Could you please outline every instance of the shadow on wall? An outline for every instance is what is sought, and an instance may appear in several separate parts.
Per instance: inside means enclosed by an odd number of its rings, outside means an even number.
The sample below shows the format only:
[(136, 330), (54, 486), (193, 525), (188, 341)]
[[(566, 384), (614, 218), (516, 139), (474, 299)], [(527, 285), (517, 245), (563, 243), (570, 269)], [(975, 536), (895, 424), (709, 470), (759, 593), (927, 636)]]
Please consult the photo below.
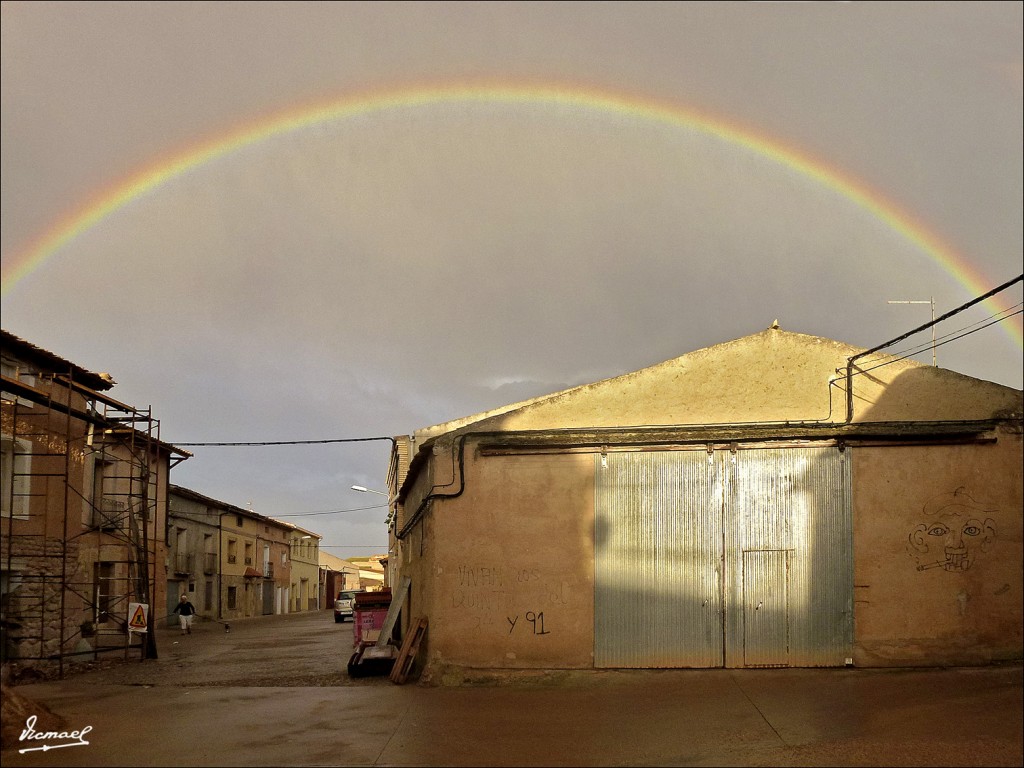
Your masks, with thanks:
[(883, 378), (886, 368), (854, 374), (855, 421), (864, 422), (907, 421), (979, 421), (993, 419), (1020, 418), (1024, 409), (1024, 400), (1021, 391), (937, 367), (921, 365), (908, 368), (900, 372), (887, 384)]

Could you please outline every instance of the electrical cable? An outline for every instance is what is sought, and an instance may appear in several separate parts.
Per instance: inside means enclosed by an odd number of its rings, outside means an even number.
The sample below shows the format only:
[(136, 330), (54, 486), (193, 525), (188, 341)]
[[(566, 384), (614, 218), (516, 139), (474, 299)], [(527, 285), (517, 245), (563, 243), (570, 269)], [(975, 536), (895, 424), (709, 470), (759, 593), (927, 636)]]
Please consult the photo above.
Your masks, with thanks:
[(938, 345), (937, 342), (946, 340), (964, 331), (987, 323), (993, 319), (999, 321), (1010, 318), (1015, 314), (1019, 314), (1018, 309), (1024, 307), (1024, 302), (1019, 302), (1018, 304), (970, 324), (946, 333), (931, 341), (922, 342), (915, 347), (912, 347), (890, 353), (892, 356), (909, 355), (916, 354), (927, 351), (930, 347)]
[[(977, 331), (1021, 314), (1024, 309), (1024, 301), (1009, 308), (968, 325), (949, 332), (932, 341), (923, 342), (913, 347), (909, 347), (886, 354), (880, 354), (874, 359), (887, 361), (871, 368), (862, 369), (862, 372), (898, 361), (960, 339), (972, 334)], [(869, 365), (872, 362), (870, 358), (866, 361)], [(855, 376), (860, 374), (854, 372)]]
[[(853, 378), (901, 361), (927, 350), (932, 345), (928, 344), (922, 349), (899, 356), (890, 358), (869, 367), (861, 368), (853, 374)], [(961, 339), (990, 326), (1000, 322), (1000, 320), (993, 320), (985, 325), (963, 333), (955, 337), (934, 345), (937, 348)], [(1022, 314), (1019, 310), (1016, 314)]]
[[(951, 338), (945, 338), (943, 342), (934, 344), (936, 348), (959, 340), (1012, 317), (1024, 313), (1024, 309), (1018, 309), (1010, 314), (1000, 317), (991, 315), (988, 321), (978, 327), (967, 326), (946, 336), (957, 335)], [(927, 344), (922, 344), (920, 348), (898, 357), (888, 357), (884, 361), (870, 367), (860, 368), (853, 373), (854, 377), (862, 375), (874, 370), (893, 364), (926, 350), (932, 346), (931, 342)], [(898, 356), (901, 353), (893, 353)]]
[(274, 518), (295, 517), (304, 517), (343, 513), (370, 510), (385, 508), (388, 504), (379, 504), (377, 505), (355, 508), (337, 510), (314, 512), (277, 515)]
[(172, 444), (179, 447), (209, 447), (270, 446), (293, 445), (323, 444), (380, 441), (388, 440), (394, 443), (395, 437), (368, 437), (364, 438), (349, 438), (314, 440), (282, 441), (242, 442), (173, 442)]

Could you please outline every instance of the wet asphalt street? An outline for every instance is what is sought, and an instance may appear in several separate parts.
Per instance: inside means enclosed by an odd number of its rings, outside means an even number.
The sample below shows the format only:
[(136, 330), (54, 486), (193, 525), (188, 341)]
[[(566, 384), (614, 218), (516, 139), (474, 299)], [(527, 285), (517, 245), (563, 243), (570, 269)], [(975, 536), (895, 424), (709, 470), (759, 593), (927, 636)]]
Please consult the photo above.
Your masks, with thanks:
[(700, 670), (563, 672), (499, 680), (480, 678), (461, 686), (393, 685), (386, 677), (350, 679), (344, 667), (352, 651), (352, 624), (335, 624), (330, 611), (232, 622), (229, 633), (219, 624), (203, 621), (189, 637), (164, 629), (158, 634), (159, 659), (123, 662), (68, 675), (64, 680), (20, 685), (14, 690), (63, 717), (66, 730), (90, 729), (83, 739), (28, 740), (4, 746), (3, 766), (125, 766), (516, 765), (821, 765), (1020, 766), (1024, 762), (1022, 665), (928, 670)]

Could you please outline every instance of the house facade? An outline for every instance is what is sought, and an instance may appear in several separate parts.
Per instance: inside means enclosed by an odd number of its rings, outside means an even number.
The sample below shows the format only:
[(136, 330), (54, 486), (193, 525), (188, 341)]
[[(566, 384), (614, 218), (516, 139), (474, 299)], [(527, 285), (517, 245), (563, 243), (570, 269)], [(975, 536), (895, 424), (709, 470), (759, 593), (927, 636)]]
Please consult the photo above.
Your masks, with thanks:
[(871, 666), (976, 664), (1022, 657), (1022, 392), (905, 359), (858, 357), (862, 350), (828, 339), (773, 329), (701, 350), (636, 372), (426, 429), (396, 441), (389, 478), (398, 500), (389, 565), (411, 584), (407, 622), (422, 615), (430, 624), (420, 657), (428, 669)]
[(236, 509), (221, 515), (221, 564), (222, 570), (221, 617), (227, 619), (287, 613), (291, 604), (291, 581), (290, 538), (291, 526), (247, 510)]
[(324, 598), (320, 608), (327, 609), (332, 608), (339, 592), (346, 590), (360, 590), (359, 568), (355, 564), (320, 549), (318, 554), (320, 574), (320, 579), (322, 586), (321, 593)]
[(358, 568), (359, 589), (365, 591), (379, 591), (388, 585), (385, 561), (387, 560), (387, 555), (374, 555), (369, 557), (359, 558), (350, 558), (350, 562)]
[[(167, 556), (165, 529), (169, 470), (190, 454), (160, 440), (159, 423), (150, 413), (119, 402), (106, 393), (114, 384), (108, 375), (94, 373), (6, 332), (0, 331), (3, 385), (0, 427), (2, 446), (2, 505), (0, 559), (2, 574), (3, 663), (23, 667), (55, 667), (63, 674), (64, 664), (136, 643), (155, 650), (154, 632), (129, 632), (130, 622), (138, 629), (150, 627), (166, 597), (162, 568)], [(144, 620), (130, 611), (135, 604), (149, 606)]]
[(245, 510), (208, 497), (178, 485), (171, 485), (168, 518), (168, 555), (165, 573), (167, 592), (165, 611), (167, 626), (177, 626), (178, 617), (173, 611), (182, 594), (186, 594), (201, 616), (222, 617), (221, 516), (226, 515), (246, 514)]
[(317, 609), (319, 602), (318, 554), (320, 535), (201, 494), (174, 484), (170, 490), (170, 508), (168, 517), (167, 622), (172, 626), (178, 621), (173, 609), (182, 594), (187, 594), (202, 617), (233, 619)]
[(290, 526), (289, 539), (290, 580), (291, 612), (317, 611), (323, 601), (320, 587), (319, 564), (319, 544), (323, 536), (296, 526)]

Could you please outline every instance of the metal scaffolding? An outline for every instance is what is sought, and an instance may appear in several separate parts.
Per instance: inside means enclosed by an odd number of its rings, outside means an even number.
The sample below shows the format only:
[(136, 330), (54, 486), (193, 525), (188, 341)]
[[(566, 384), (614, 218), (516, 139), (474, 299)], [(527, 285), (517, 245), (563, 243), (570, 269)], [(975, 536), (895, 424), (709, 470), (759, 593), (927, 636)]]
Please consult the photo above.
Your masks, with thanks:
[(65, 373), (19, 370), (17, 378), (3, 377), (2, 411), (4, 442), (4, 467), (3, 572), (2, 662), (27, 667), (54, 667), (62, 678), (67, 661), (97, 659), (104, 653), (138, 648), (142, 658), (156, 656), (154, 632), (129, 633), (129, 603), (153, 604), (156, 593), (157, 541), (165, 532), (155, 530), (161, 473), (159, 423), (149, 411), (128, 406), (76, 382), (72, 368)]

